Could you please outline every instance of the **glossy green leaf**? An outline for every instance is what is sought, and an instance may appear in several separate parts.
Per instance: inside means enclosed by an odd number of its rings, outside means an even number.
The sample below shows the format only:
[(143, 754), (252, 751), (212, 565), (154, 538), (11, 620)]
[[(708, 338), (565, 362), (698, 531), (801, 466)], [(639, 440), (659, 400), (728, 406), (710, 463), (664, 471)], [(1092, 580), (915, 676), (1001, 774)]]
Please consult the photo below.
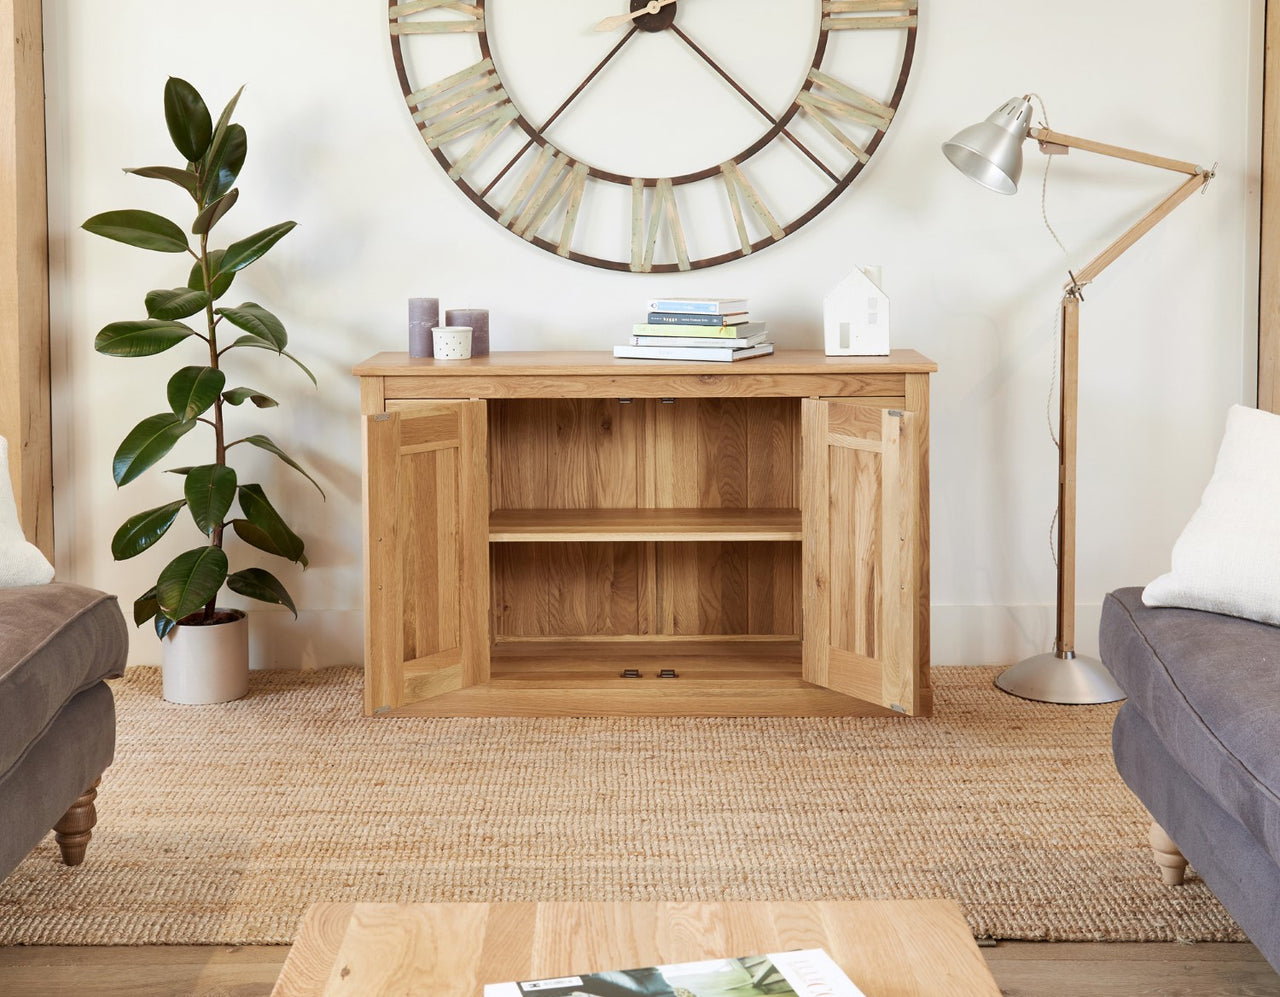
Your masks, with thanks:
[[(218, 275), (218, 270), (225, 251), (221, 250), (209, 251), (208, 258), (212, 286), (211, 291), (213, 299), (216, 300), (223, 296), (230, 287), (234, 278), (234, 273)], [(201, 265), (198, 260), (192, 267), (189, 275), (188, 288), (204, 291), (205, 287)]]
[(154, 617), (159, 610), (159, 605), (156, 595), (156, 590), (154, 586), (133, 602), (133, 616), (136, 626), (140, 626)]
[(82, 228), (94, 234), (140, 248), (161, 252), (176, 253), (188, 251), (189, 246), (185, 233), (177, 224), (155, 213), (138, 209), (127, 209), (101, 213), (92, 217), (83, 223)]
[(237, 308), (220, 308), (215, 311), (233, 325), (270, 344), (277, 352), (282, 351), (287, 344), (287, 333), (281, 321), (273, 314), (261, 306), (253, 302), (246, 302)]
[(171, 473), (184, 476), (194, 469), (192, 466), (183, 466), (185, 467), (180, 467), (168, 469), (165, 473)]
[(249, 568), (227, 576), (227, 586), (232, 591), (246, 597), (269, 603), (283, 605), (290, 609), (297, 619), (296, 606), (282, 583), (269, 572), (260, 568)]
[(317, 489), (323, 498), (327, 498), (315, 479), (281, 449), (267, 436), (258, 434), (246, 437), (235, 443), (247, 443), (274, 454), (284, 462), (307, 478)]
[(228, 247), (218, 265), (218, 274), (233, 273), (246, 267), (258, 259), (297, 225), (295, 221), (286, 221), (270, 227), (232, 244)]
[(266, 497), (259, 484), (240, 485), (238, 491), (240, 506), (246, 518), (233, 520), (233, 528), (240, 538), (260, 549), (306, 566), (308, 562), (305, 556), (303, 541), (287, 526)]
[(223, 465), (212, 464), (192, 468), (186, 477), (184, 488), (187, 503), (197, 525), (205, 535), (210, 535), (216, 527), (222, 524), (236, 494), (237, 478), (234, 469)]
[(198, 235), (207, 234), (216, 224), (235, 204), (238, 199), (239, 193), (238, 188), (232, 188), (207, 206), (200, 212), (192, 226), (192, 233)]
[(112, 555), (119, 562), (134, 557), (152, 545), (166, 533), (185, 504), (185, 500), (179, 500), (138, 514), (128, 519), (114, 534), (111, 544)]
[(122, 486), (135, 479), (170, 451), (179, 439), (197, 425), (195, 421), (184, 422), (172, 413), (163, 413), (143, 419), (123, 440), (113, 458), (113, 476), (117, 485)]
[(112, 323), (102, 329), (95, 338), (94, 347), (97, 352), (107, 355), (122, 357), (137, 357), (154, 355), (166, 351), (191, 336), (195, 335), (195, 331), (182, 323), (152, 319), (128, 321)]
[(206, 164), (207, 187), (205, 198), (205, 203), (211, 203), (229, 192), (234, 185), (244, 164), (247, 153), (247, 136), (245, 130), (241, 125), (233, 123), (228, 126), (222, 143), (210, 151)]
[(223, 392), (222, 396), (224, 400), (230, 404), (238, 406), (242, 404), (247, 400), (252, 402), (257, 408), (261, 409), (278, 406), (278, 402), (269, 396), (252, 388), (244, 387), (238, 387)]
[[(230, 118), (244, 89), (242, 86), (223, 109), (215, 126), (209, 149), (200, 165), (203, 175), (206, 179), (206, 188), (204, 194), (204, 204), (209, 204), (222, 194), (214, 194), (215, 183), (218, 178), (211, 167), (217, 166), (214, 160), (220, 161), (226, 158), (227, 137), (231, 124)], [(239, 166), (235, 172), (239, 173)]]
[(200, 609), (215, 598), (227, 576), (228, 562), (225, 553), (216, 546), (202, 546), (179, 555), (164, 568), (157, 581), (156, 593), (160, 611), (172, 620), (181, 620)]
[(210, 302), (209, 296), (202, 290), (194, 290), (189, 288), (158, 289), (150, 292), (145, 296), (145, 305), (149, 318), (170, 321), (189, 317), (202, 311)]
[(247, 335), (237, 338), (227, 349), (247, 347), (271, 350), (278, 353), (291, 361), (301, 369), (309, 378), (314, 385), (318, 385), (315, 375), (300, 361), (287, 351), (278, 351), (270, 344), (255, 336)]
[(185, 169), (163, 166), (155, 166), (139, 168), (126, 168), (124, 172), (135, 175), (148, 178), (162, 179), (175, 184), (181, 187), (194, 197), (197, 191), (198, 177), (194, 171)]
[(166, 616), (159, 610), (157, 601), (157, 613), (155, 617), (155, 628), (157, 636), (162, 639), (166, 637), (171, 630), (177, 625), (175, 621)]
[(203, 413), (216, 401), (225, 385), (225, 375), (221, 370), (204, 366), (190, 366), (182, 368), (173, 375), (167, 384), (167, 397), (173, 413), (184, 421), (192, 420)]
[(166, 122), (170, 136), (176, 148), (189, 161), (195, 162), (205, 155), (212, 137), (213, 127), (210, 113), (202, 98), (191, 84), (179, 78), (169, 77), (164, 90), (164, 106)]

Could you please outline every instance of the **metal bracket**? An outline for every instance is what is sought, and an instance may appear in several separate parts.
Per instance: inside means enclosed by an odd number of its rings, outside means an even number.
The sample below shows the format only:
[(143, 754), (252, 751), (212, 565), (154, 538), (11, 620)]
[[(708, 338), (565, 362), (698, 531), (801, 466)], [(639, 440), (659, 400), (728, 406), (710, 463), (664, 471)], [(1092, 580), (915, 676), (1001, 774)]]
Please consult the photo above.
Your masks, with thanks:
[(628, 679), (638, 679), (642, 677), (642, 675), (638, 668), (626, 668), (621, 673), (620, 677)]
[(658, 673), (657, 677), (661, 679), (674, 679), (679, 677), (674, 668), (663, 668)]
[(391, 707), (388, 704), (383, 706), (377, 707), (374, 711), (375, 715), (379, 715), (388, 713), (391, 711)]

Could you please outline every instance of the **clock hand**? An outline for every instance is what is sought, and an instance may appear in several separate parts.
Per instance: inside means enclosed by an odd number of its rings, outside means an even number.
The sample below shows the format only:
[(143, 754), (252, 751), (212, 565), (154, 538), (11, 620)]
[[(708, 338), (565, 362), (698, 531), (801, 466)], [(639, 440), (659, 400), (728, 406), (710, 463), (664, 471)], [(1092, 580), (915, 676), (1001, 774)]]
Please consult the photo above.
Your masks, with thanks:
[(595, 31), (611, 31), (629, 24), (634, 19), (646, 14), (656, 14), (663, 7), (676, 0), (651, 0), (648, 4), (638, 10), (605, 18), (595, 25)]

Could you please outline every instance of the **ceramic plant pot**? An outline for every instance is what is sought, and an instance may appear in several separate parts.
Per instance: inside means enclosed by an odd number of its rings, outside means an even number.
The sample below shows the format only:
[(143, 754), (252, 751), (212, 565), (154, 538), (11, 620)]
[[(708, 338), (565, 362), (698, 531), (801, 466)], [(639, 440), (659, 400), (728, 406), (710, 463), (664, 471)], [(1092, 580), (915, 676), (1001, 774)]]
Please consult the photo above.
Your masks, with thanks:
[(218, 609), (217, 615), (231, 619), (205, 625), (177, 625), (162, 641), (162, 668), (163, 698), (171, 702), (185, 704), (213, 704), (239, 699), (247, 693), (249, 676), (248, 621), (244, 611)]

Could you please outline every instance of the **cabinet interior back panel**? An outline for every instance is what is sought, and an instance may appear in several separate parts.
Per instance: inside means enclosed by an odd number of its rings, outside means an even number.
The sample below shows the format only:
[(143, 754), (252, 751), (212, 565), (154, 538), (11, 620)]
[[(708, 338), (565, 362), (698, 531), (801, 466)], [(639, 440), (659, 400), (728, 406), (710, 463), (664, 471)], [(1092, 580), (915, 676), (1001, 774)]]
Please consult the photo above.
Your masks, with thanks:
[(799, 635), (801, 550), (797, 542), (714, 542), (680, 543), (657, 543), (657, 581), (659, 633), (675, 635)]
[(783, 398), (681, 398), (668, 403), (650, 399), (654, 432), (649, 466), (651, 506), (662, 508), (798, 508), (799, 446), (799, 400)]
[(616, 399), (505, 399), (488, 402), (490, 509), (543, 509), (635, 508), (640, 505), (645, 411), (642, 404), (622, 404)]
[(495, 638), (615, 636), (653, 633), (652, 544), (629, 542), (558, 542), (554, 543), (508, 543), (491, 545), (490, 553), (493, 631)]

